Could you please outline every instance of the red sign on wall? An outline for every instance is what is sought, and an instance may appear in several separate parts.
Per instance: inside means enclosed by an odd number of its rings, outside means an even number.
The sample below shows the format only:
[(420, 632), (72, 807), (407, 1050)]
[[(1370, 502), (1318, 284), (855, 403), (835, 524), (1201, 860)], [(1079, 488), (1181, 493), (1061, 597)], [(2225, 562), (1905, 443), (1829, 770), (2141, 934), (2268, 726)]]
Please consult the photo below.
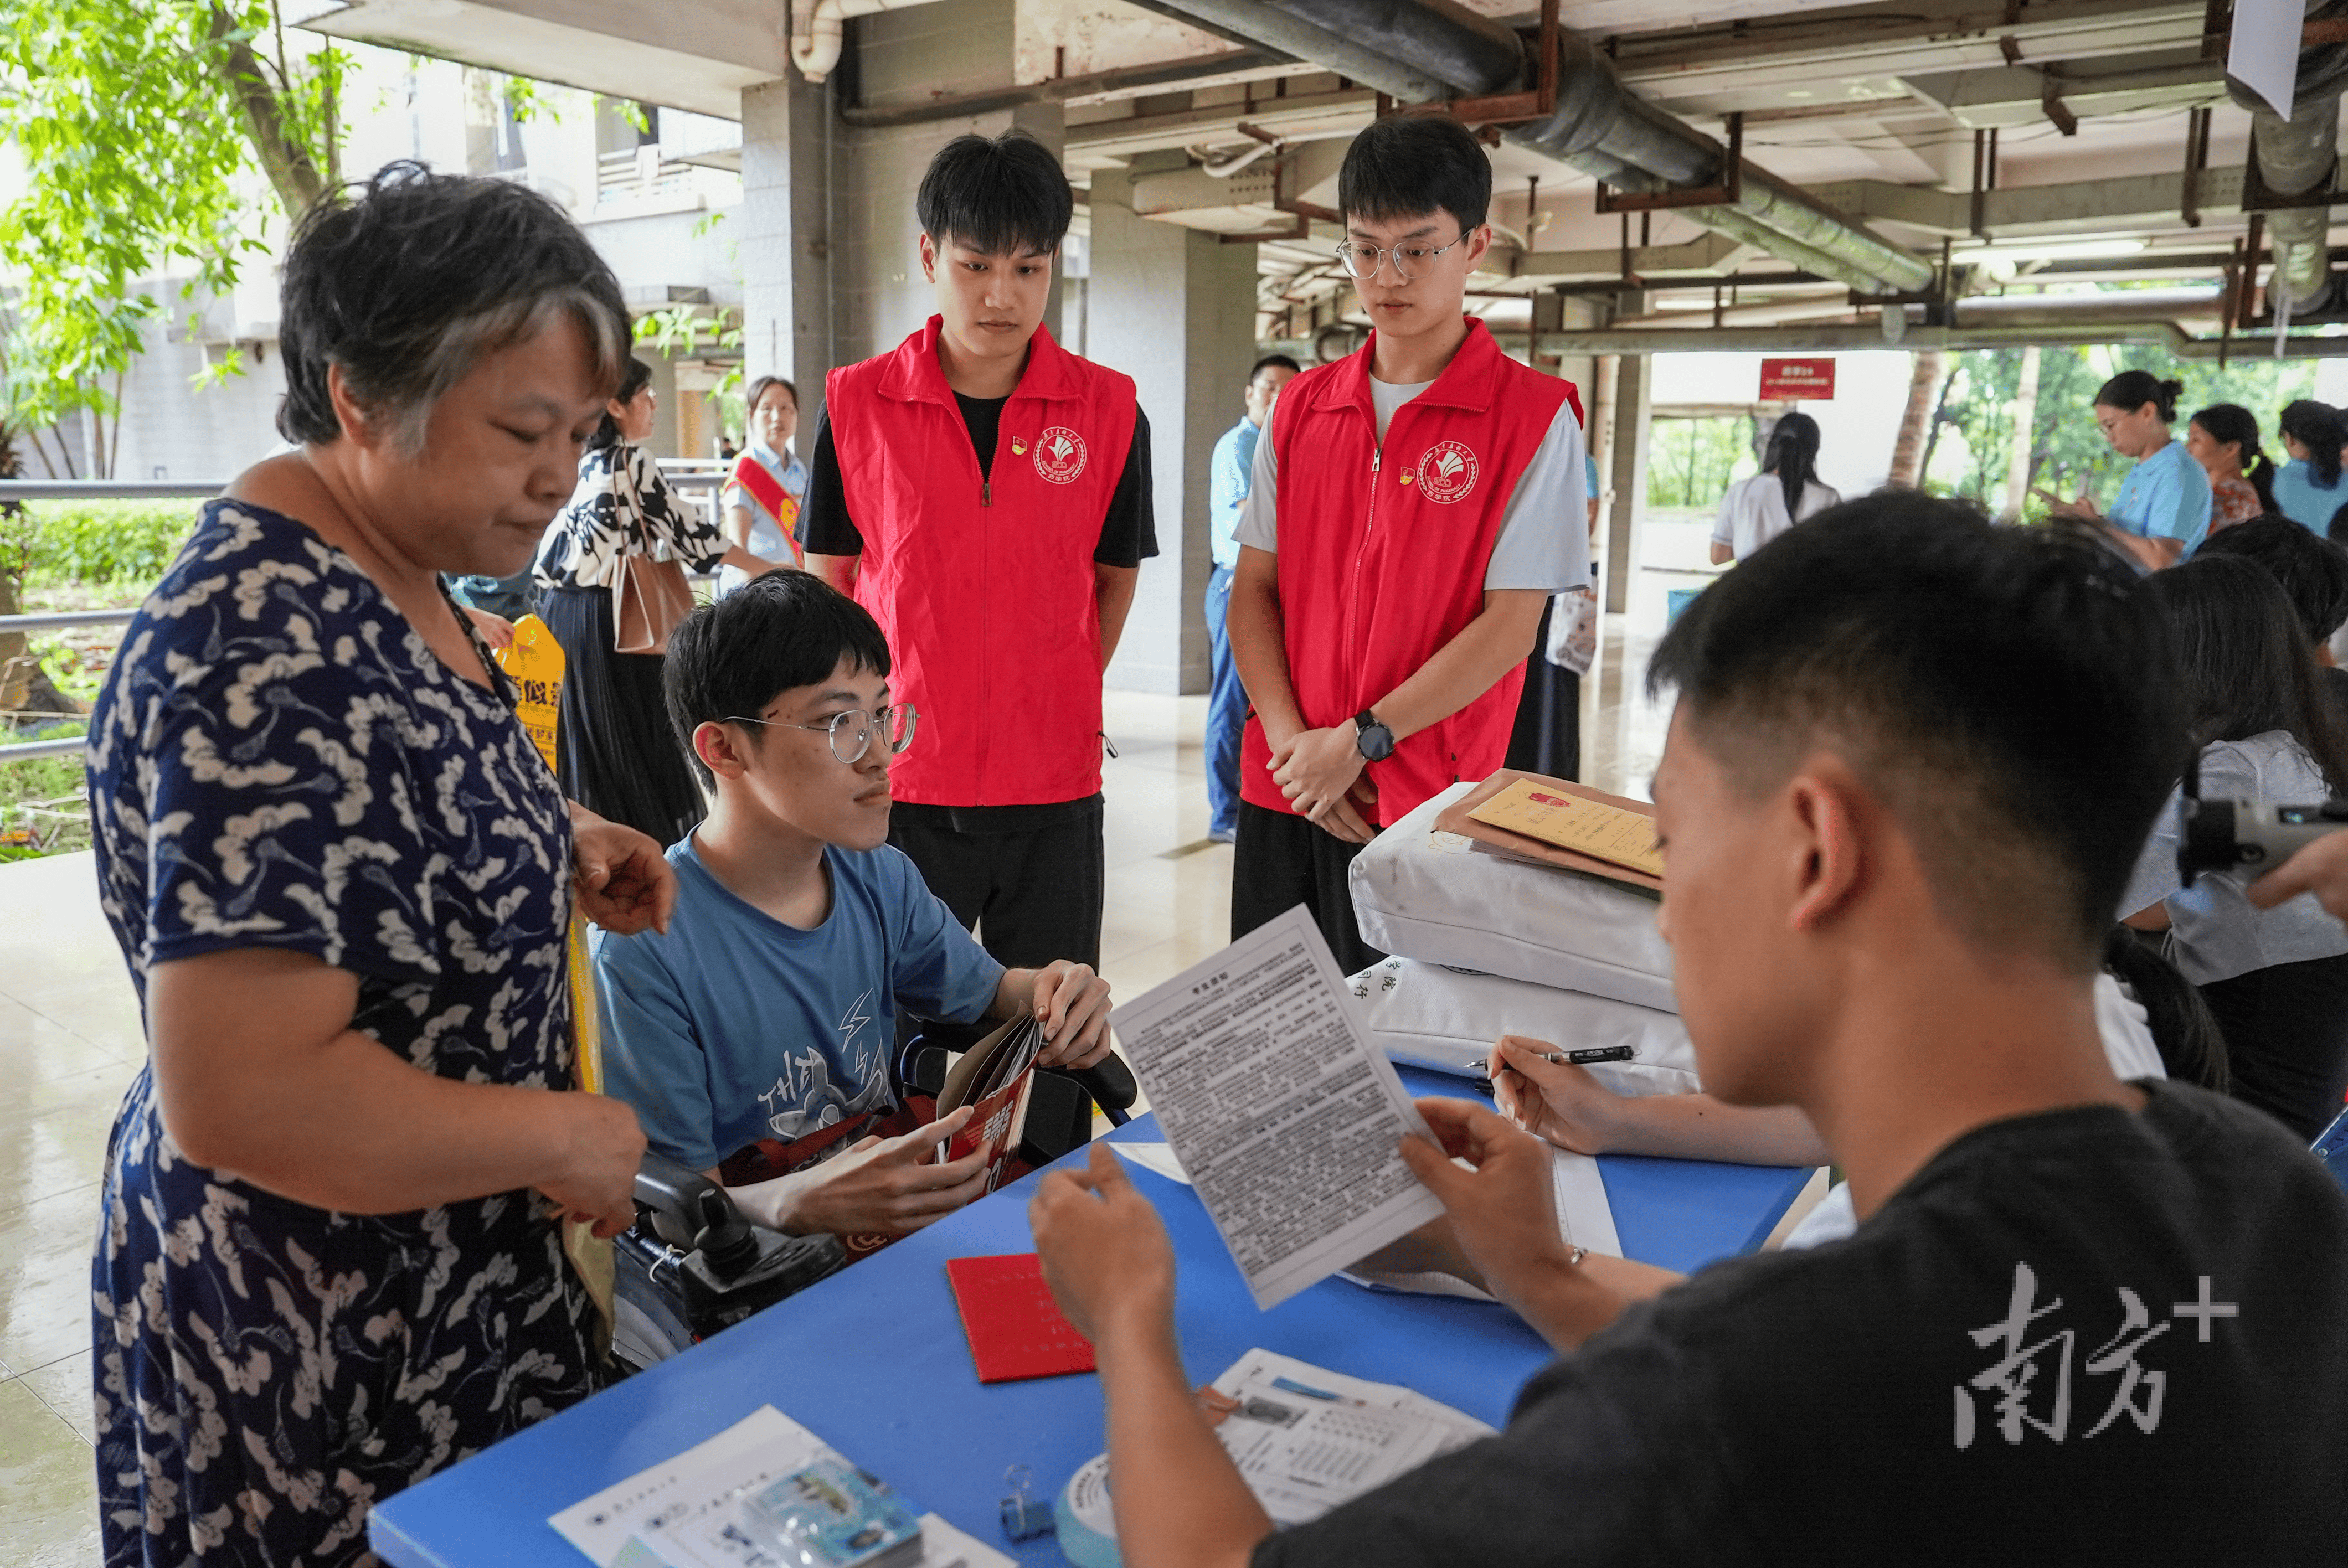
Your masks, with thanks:
[(1759, 399), (1764, 402), (1796, 400), (1831, 400), (1834, 395), (1836, 361), (1830, 357), (1818, 358), (1766, 358), (1761, 361)]

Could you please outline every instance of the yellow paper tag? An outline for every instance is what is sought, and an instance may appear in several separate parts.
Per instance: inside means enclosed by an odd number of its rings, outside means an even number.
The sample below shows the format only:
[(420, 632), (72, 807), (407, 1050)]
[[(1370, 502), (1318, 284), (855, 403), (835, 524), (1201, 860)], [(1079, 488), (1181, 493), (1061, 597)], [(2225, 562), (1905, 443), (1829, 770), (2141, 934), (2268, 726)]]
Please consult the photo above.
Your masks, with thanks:
[(548, 625), (534, 613), (516, 621), (514, 642), (495, 653), (499, 664), (518, 687), (517, 714), (550, 768), (556, 766), (556, 734), (561, 683), (564, 678), (565, 655)]
[(1582, 797), (1554, 793), (1521, 778), (1469, 813), (1475, 820), (1530, 836), (1551, 845), (1661, 877), (1663, 873), (1663, 855), (1656, 845), (1653, 819), (1631, 811)]

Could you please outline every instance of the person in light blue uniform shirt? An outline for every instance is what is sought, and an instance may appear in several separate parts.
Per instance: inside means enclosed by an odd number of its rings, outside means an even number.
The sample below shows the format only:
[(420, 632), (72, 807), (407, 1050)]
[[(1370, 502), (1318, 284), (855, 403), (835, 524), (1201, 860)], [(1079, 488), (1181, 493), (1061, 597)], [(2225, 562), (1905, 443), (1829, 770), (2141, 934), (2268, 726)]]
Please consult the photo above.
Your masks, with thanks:
[(1281, 389), (1301, 371), (1296, 360), (1276, 354), (1255, 363), (1244, 388), (1245, 414), (1216, 444), (1210, 464), (1210, 555), (1213, 562), (1204, 604), (1210, 658), (1210, 704), (1205, 742), (1210, 805), (1210, 838), (1232, 843), (1237, 826), (1241, 738), (1249, 702), (1231, 652), (1226, 623), (1230, 592), (1240, 548), (1236, 535), (1241, 512), (1249, 496), (1256, 446)]
[(2136, 460), (2108, 513), (2098, 514), (2091, 497), (2085, 494), (2067, 502), (2041, 491), (2055, 515), (2105, 523), (2116, 536), (2116, 541), (2147, 570), (2168, 566), (2191, 554), (2208, 535), (2214, 500), (2207, 472), (2169, 433), (2182, 384), (2175, 380), (2159, 380), (2144, 371), (2129, 370), (2111, 378), (2097, 393), (2094, 406), (2098, 424), (2114, 450)]
[[(747, 401), (748, 446), (719, 497), (719, 514), (726, 538), (777, 567), (799, 565), (803, 554), (797, 535), (798, 512), (808, 485), (808, 469), (790, 450), (798, 415), (795, 386), (783, 377), (764, 375), (752, 384)], [(735, 566), (720, 567), (716, 594), (730, 593), (750, 579), (750, 574)], [(743, 462), (756, 464), (765, 476), (763, 497), (744, 482)]]
[(2277, 471), (2271, 485), (2275, 504), (2280, 512), (2325, 538), (2333, 516), (2348, 500), (2348, 484), (2343, 481), (2342, 447), (2348, 443), (2348, 425), (2339, 410), (2321, 402), (2301, 399), (2283, 408), (2279, 422), (2282, 441), (2292, 460)]

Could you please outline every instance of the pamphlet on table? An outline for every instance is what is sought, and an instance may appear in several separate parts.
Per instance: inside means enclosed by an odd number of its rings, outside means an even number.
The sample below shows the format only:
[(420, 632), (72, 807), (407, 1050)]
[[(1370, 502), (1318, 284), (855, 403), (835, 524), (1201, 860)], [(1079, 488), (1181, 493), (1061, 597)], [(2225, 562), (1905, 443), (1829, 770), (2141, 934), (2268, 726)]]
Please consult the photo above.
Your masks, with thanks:
[(1272, 1307), (1440, 1214), (1441, 1204), (1400, 1159), (1402, 1137), (1432, 1137), (1390, 1062), (1369, 1044), (1326, 941), (1301, 905), (1113, 1013), (1112, 1024), (1169, 1143), (1262, 1309)]
[[(1304, 1523), (1438, 1456), (1494, 1434), (1492, 1427), (1406, 1388), (1354, 1378), (1260, 1348), (1248, 1352), (1200, 1393), (1225, 1448), (1267, 1514), (1282, 1529)], [(1083, 1467), (1066, 1486), (1060, 1501), (1062, 1544), (1073, 1562), (1114, 1562), (1110, 1481), (1104, 1455)]]
[(808, 1430), (768, 1405), (707, 1440), (551, 1516), (548, 1522), (600, 1568), (1014, 1568), (1010, 1558), (959, 1531), (932, 1512), (915, 1518), (881, 1481), (860, 1471)]

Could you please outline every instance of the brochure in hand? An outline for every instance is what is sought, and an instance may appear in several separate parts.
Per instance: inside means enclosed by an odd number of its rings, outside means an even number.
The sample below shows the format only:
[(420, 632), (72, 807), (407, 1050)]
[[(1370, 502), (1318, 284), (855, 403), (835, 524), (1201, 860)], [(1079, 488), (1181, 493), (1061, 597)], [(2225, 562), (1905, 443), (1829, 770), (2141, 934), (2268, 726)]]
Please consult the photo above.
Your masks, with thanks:
[(951, 1163), (981, 1149), (986, 1150), (986, 1192), (992, 1192), (1004, 1183), (1020, 1143), (1033, 1078), (1033, 1065), (1044, 1044), (1042, 1027), (1031, 1015), (1024, 1014), (985, 1037), (953, 1064), (938, 1097), (936, 1113), (941, 1118), (966, 1104), (975, 1107), (973, 1117), (961, 1132), (942, 1147), (934, 1163)]

